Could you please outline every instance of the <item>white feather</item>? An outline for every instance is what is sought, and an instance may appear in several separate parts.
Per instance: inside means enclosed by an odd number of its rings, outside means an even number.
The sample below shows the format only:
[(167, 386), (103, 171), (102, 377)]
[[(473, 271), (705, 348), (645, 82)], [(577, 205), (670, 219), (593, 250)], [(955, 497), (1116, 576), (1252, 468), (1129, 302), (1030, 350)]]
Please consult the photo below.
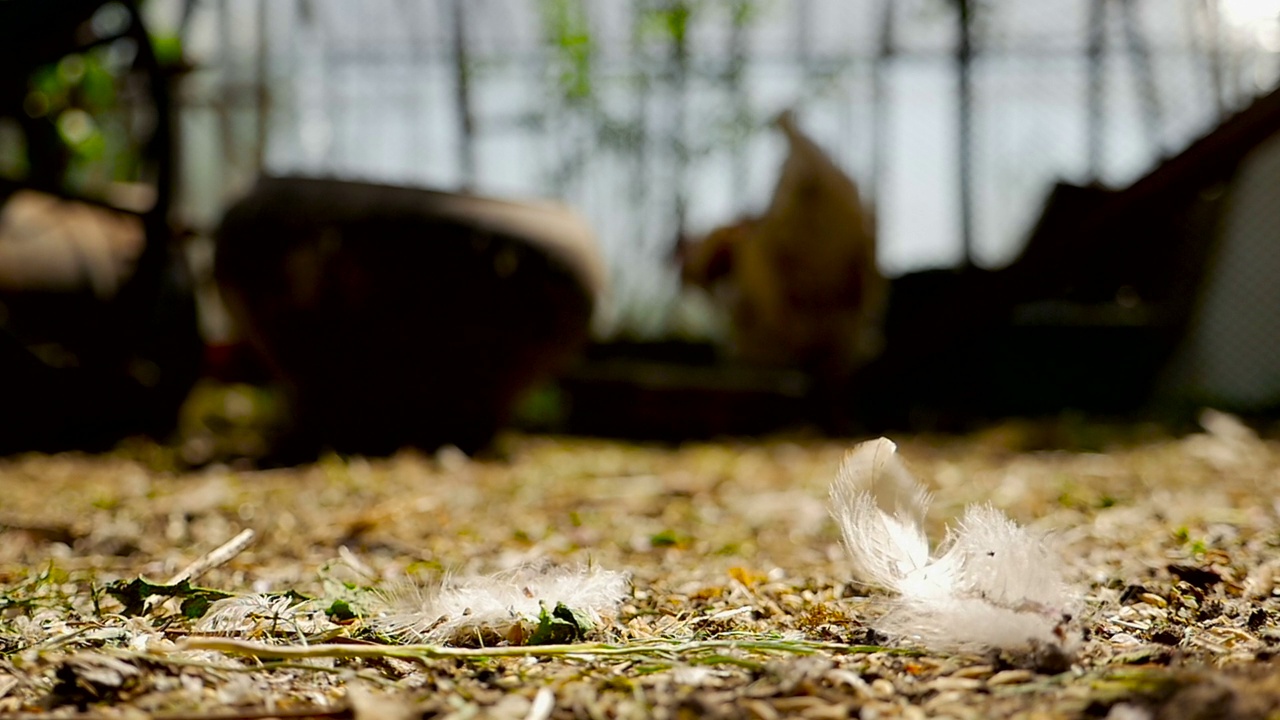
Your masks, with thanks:
[(417, 642), (458, 643), (509, 639), (537, 624), (541, 615), (562, 604), (582, 615), (598, 626), (604, 618), (613, 614), (628, 590), (629, 582), (624, 574), (593, 567), (539, 569), (526, 567), (493, 575), (446, 579), (436, 586), (409, 585), (387, 592), (389, 611), (373, 623), (389, 635)]
[(195, 626), (196, 632), (266, 639), (279, 638), (287, 641), (292, 637), (301, 637), (318, 633), (336, 627), (326, 618), (322, 601), (308, 600), (300, 601), (294, 597), (260, 594), (250, 594), (219, 600), (213, 603)]
[(931, 553), (923, 524), (930, 497), (897, 457), (895, 444), (884, 438), (862, 443), (848, 453), (831, 488), (832, 515), (839, 525), (857, 580), (898, 594), (895, 608), (880, 621), (883, 629), (941, 650), (992, 648), (1011, 651), (1052, 649), (1069, 658), (1077, 641), (1068, 627), (1075, 614), (1076, 596), (1062, 578), (1061, 568), (1040, 537), (1010, 521), (1003, 513), (988, 504), (970, 506), (935, 554)]
[(850, 554), (856, 576), (869, 584), (892, 588), (901, 578), (923, 569), (929, 563), (929, 547), (922, 523), (930, 497), (897, 459), (895, 444), (886, 438), (860, 444), (848, 453), (831, 488), (833, 513), (841, 529), (846, 547), (861, 549)]

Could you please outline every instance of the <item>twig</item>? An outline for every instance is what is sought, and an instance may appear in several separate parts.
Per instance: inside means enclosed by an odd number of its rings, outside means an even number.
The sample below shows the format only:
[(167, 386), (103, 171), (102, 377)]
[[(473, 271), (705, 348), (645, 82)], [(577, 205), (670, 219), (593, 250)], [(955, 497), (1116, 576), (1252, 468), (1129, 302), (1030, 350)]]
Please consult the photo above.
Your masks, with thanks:
[(49, 637), (24, 648), (24, 651), (30, 652), (35, 651), (43, 652), (57, 648), (87, 633), (92, 627), (86, 626), (58, 635)]
[(735, 616), (752, 612), (755, 609), (750, 605), (725, 610), (709, 615), (701, 616), (692, 618), (687, 624), (690, 625), (697, 625), (710, 622), (714, 622), (731, 618)]
[(395, 682), (375, 672), (345, 668), (337, 668), (286, 661), (260, 661), (253, 665), (229, 665), (206, 662), (199, 660), (152, 653), (141, 653), (129, 651), (115, 651), (112, 655), (131, 660), (175, 667), (188, 667), (197, 668), (213, 673), (250, 673), (288, 669), (312, 671), (343, 676), (352, 676), (381, 685), (394, 686)]
[(227, 562), (243, 551), (255, 539), (255, 532), (251, 529), (245, 529), (230, 540), (195, 561), (169, 580), (167, 584), (172, 585), (195, 578), (202, 574)]
[(424, 644), (375, 646), (329, 645), (302, 646), (296, 645), (275, 645), (221, 638), (191, 637), (178, 647), (184, 650), (203, 650), (245, 655), (262, 658), (297, 659), (326, 657), (337, 658), (383, 658), (392, 657), (412, 659), (488, 659), (498, 657), (568, 657), (623, 656), (654, 654), (675, 657), (727, 650), (734, 650), (764, 653), (810, 654), (821, 651), (845, 654), (886, 653), (897, 654), (919, 654), (913, 650), (864, 645), (853, 645), (808, 641), (756, 640), (656, 641), (621, 646), (598, 643), (463, 648)]

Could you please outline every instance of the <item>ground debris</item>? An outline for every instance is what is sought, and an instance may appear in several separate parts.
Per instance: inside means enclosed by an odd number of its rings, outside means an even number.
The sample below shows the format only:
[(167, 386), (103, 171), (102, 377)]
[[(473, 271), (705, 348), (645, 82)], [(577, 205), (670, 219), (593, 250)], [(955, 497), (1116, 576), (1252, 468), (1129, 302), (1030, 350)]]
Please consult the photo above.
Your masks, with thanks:
[[(1275, 591), (1280, 446), (1216, 425), (1213, 434), (1153, 440), (1100, 452), (1027, 452), (999, 445), (999, 432), (961, 438), (895, 438), (934, 500), (924, 525), (934, 535), (967, 504), (987, 502), (1046, 536), (1083, 598), (1080, 651), (1069, 666), (1016, 667), (996, 653), (934, 653), (884, 634), (881, 619), (894, 610), (892, 597), (854, 582), (823, 500), (849, 442), (796, 439), (690, 444), (676, 449), (537, 437), (508, 437), (504, 460), (469, 460), (407, 452), (382, 460), (329, 457), (299, 468), (255, 472), (218, 465), (182, 474), (121, 456), (29, 455), (0, 461), (5, 504), (0, 530), (0, 712), (125, 717), (131, 713), (172, 718), (389, 715), (448, 717), (975, 717), (1268, 717), (1280, 712), (1274, 658), (1280, 650), (1280, 596)], [(503, 638), (416, 652), (377, 632), (375, 593), (398, 584), (507, 573), (528, 566), (604, 568), (630, 577), (617, 613), (591, 625), (551, 602), (545, 609), (549, 646)], [(251, 641), (254, 653), (223, 652), (232, 642)]]

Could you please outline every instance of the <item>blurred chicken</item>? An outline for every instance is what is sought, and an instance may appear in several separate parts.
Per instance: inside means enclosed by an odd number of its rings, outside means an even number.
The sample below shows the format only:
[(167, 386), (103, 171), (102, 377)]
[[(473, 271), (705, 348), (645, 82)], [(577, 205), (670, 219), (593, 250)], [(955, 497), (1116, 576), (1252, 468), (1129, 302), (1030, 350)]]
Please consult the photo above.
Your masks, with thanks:
[(788, 140), (789, 152), (769, 207), (763, 214), (714, 230), (698, 243), (682, 250), (682, 281), (711, 291), (726, 305), (731, 315), (734, 346), (740, 357), (755, 363), (801, 367), (826, 380), (840, 381), (878, 354), (882, 344), (882, 322), (888, 286), (876, 267), (874, 225), (853, 181), (831, 161), (819, 147), (799, 130), (789, 110), (776, 123)]

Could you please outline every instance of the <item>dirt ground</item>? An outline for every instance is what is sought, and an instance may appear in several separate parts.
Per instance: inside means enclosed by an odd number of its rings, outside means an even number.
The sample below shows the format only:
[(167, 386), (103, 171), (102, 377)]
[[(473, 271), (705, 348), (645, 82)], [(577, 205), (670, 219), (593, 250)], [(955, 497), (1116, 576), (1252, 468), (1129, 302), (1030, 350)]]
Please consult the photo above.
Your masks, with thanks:
[[(989, 502), (1047, 535), (1085, 599), (1080, 650), (1066, 671), (1035, 667), (1001, 653), (939, 654), (875, 630), (893, 598), (854, 583), (827, 508), (827, 489), (850, 441), (799, 439), (688, 444), (677, 448), (518, 435), (504, 439), (500, 459), (472, 460), (455, 451), (374, 459), (328, 457), (299, 468), (258, 471), (224, 463), (177, 471), (165, 449), (134, 443), (109, 456), (23, 456), (0, 461), (0, 712), (94, 717), (641, 717), (1280, 718), (1276, 581), (1280, 567), (1280, 444), (1260, 439), (1228, 416), (1210, 416), (1209, 432), (1177, 437), (1130, 428), (1099, 442), (1100, 452), (1031, 450), (1047, 441), (1035, 426), (1013, 423), (961, 438), (896, 437), (902, 457), (936, 495), (929, 518), (938, 532), (970, 502)], [(379, 588), (418, 586), (517, 567), (560, 567), (625, 573), (630, 580), (621, 602), (592, 625), (545, 615), (514, 634), (426, 646), (396, 644), (374, 623)], [(249, 595), (234, 621), (210, 630), (208, 604), (227, 595)], [(255, 534), (247, 546), (208, 556), (247, 528)]]

